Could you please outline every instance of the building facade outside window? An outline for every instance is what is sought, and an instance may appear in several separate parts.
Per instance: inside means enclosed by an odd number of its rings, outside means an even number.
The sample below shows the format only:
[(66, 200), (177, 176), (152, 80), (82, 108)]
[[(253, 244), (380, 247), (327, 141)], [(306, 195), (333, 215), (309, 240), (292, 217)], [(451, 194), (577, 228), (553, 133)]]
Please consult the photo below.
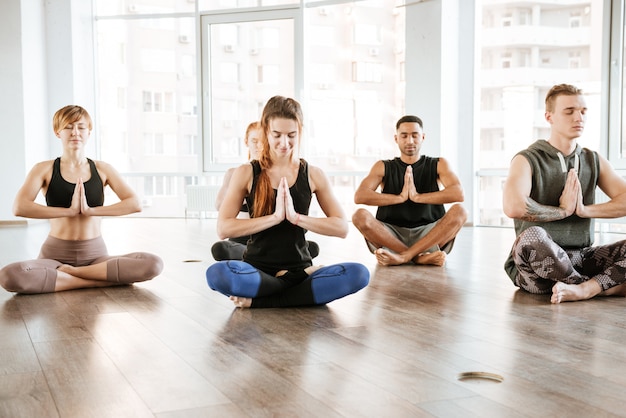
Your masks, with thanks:
[(477, 140), (477, 164), (479, 176), (477, 224), (496, 226), (512, 226), (513, 222), (502, 213), (502, 185), (508, 171), (508, 165), (514, 154), (538, 139), (548, 139), (549, 127), (544, 117), (544, 99), (549, 87), (559, 83), (570, 83), (582, 88), (586, 92), (589, 111), (584, 137), (579, 141), (583, 146), (600, 151), (602, 108), (602, 51), (604, 2), (600, 0), (580, 1), (559, 1), (558, 5), (531, 1), (482, 0), (478, 13), (481, 17), (480, 34), (480, 65), (478, 85), (480, 90), (479, 133)]

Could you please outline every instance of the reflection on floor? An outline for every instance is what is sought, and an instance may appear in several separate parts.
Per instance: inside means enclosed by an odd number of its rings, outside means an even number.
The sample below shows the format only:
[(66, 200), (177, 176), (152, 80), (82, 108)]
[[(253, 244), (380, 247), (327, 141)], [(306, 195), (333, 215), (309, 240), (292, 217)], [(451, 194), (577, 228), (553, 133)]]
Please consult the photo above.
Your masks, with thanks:
[[(464, 227), (444, 267), (407, 266), (379, 267), (354, 228), (345, 240), (309, 234), (322, 247), (317, 263), (326, 265), (343, 260), (363, 262), (371, 271), (370, 285), (360, 292), (322, 307), (275, 310), (235, 310), (228, 299), (208, 289), (203, 273), (211, 263), (210, 246), (216, 240), (215, 219), (104, 219), (105, 238), (111, 255), (139, 250), (157, 253), (165, 260), (165, 272), (154, 280), (132, 286), (26, 296), (0, 291), (0, 416), (7, 417), (225, 417), (273, 416), (376, 417), (433, 416), (444, 417), (626, 416), (624, 393), (626, 386), (626, 298), (599, 298), (585, 302), (550, 305), (548, 296), (536, 296), (517, 291), (501, 268), (514, 237), (511, 229)], [(36, 257), (47, 231), (47, 222), (24, 227), (0, 227), (0, 264)], [(458, 379), (462, 372), (485, 372), (502, 376), (503, 382), (490, 379)], [(600, 236), (605, 242), (623, 238), (619, 234)]]

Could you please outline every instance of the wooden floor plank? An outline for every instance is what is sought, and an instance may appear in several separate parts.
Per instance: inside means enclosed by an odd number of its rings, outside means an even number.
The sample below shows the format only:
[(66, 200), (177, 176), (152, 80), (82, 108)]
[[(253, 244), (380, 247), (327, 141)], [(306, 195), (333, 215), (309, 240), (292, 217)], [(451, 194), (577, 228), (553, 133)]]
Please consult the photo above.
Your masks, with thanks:
[[(21, 417), (129, 416), (178, 417), (309, 417), (376, 416), (411, 417), (490, 417), (579, 416), (626, 417), (623, 395), (626, 384), (626, 298), (614, 297), (552, 306), (547, 295), (530, 295), (513, 287), (502, 267), (514, 237), (511, 229), (463, 227), (445, 267), (412, 266), (380, 267), (353, 226), (346, 240), (307, 234), (322, 247), (316, 263), (326, 265), (342, 261), (363, 262), (372, 274), (368, 288), (322, 307), (250, 310), (235, 309), (226, 297), (207, 288), (205, 270), (213, 262), (209, 249), (217, 238), (214, 219), (104, 219), (105, 240), (111, 255), (145, 250), (160, 255), (166, 264), (162, 275), (151, 281), (129, 286), (72, 291), (43, 295), (15, 295), (0, 289), (0, 416)], [(47, 223), (36, 222), (26, 227), (0, 227), (0, 264), (36, 257), (47, 232)], [(459, 380), (459, 372), (484, 371), (502, 375), (504, 382)], [(618, 234), (601, 234), (597, 242), (610, 242), (625, 238)]]

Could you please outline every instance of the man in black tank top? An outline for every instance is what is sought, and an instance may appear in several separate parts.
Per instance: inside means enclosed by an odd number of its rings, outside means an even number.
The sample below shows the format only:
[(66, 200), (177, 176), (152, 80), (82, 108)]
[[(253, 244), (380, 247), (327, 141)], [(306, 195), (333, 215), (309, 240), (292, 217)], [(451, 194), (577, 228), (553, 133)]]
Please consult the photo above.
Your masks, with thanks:
[[(446, 254), (450, 252), (456, 236), (466, 221), (467, 215), (465, 209), (458, 202), (464, 201), (463, 190), (459, 180), (445, 159), (420, 155), (421, 145), (425, 139), (422, 120), (416, 116), (408, 115), (398, 120), (394, 137), (401, 155), (391, 160), (377, 161), (356, 190), (354, 199), (355, 203), (378, 207), (375, 218), (367, 209), (359, 208), (352, 217), (353, 224), (362, 233), (371, 252), (375, 254), (380, 265), (397, 265), (412, 262), (418, 264), (436, 265), (441, 266), (445, 263)], [(456, 203), (446, 212), (443, 204)]]

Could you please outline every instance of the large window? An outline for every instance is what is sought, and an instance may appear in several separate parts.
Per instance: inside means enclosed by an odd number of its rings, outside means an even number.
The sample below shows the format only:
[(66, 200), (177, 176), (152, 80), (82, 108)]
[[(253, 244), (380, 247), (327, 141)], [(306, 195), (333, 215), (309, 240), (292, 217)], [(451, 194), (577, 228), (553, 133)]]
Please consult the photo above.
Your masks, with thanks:
[[(544, 117), (544, 96), (553, 83), (575, 83), (587, 93), (588, 121), (582, 145), (603, 152), (618, 169), (626, 170), (626, 123), (622, 123), (626, 74), (623, 0), (530, 1), (474, 0), (476, 20), (460, 16), (459, 37), (476, 40), (475, 89), (458, 83), (455, 66), (443, 66), (447, 72), (431, 73), (432, 47), (441, 52), (440, 37), (452, 48), (464, 44), (463, 57), (471, 48), (446, 32), (433, 37), (434, 45), (423, 43), (421, 38), (405, 45), (405, 29), (427, 24), (415, 10), (434, 10), (454, 2), (417, 2), (398, 0), (140, 0), (95, 0), (96, 10), (98, 104), (96, 130), (102, 158), (114, 164), (141, 194), (145, 205), (143, 216), (184, 216), (186, 185), (220, 185), (225, 169), (245, 162), (247, 154), (242, 140), (247, 123), (258, 118), (265, 101), (274, 94), (292, 95), (303, 104), (305, 127), (302, 156), (327, 172), (347, 213), (352, 213), (354, 189), (375, 160), (398, 155), (393, 138), (395, 120), (405, 112), (406, 97), (422, 101), (429, 77), (445, 76), (443, 94), (474, 96), (449, 99), (444, 103), (474, 103), (475, 125), (471, 138), (474, 147), (473, 166), (461, 177), (476, 225), (511, 226), (501, 209), (502, 187), (512, 155), (550, 132)], [(468, 138), (448, 134), (441, 156)], [(443, 124), (456, 122), (435, 107)], [(411, 22), (405, 22), (406, 10), (411, 10)], [(416, 52), (415, 43), (426, 48)]]
[(579, 143), (591, 149), (600, 150), (601, 126), (603, 103), (603, 65), (604, 11), (603, 2), (598, 0), (561, 2), (557, 5), (532, 1), (483, 0), (477, 11), (482, 23), (477, 29), (480, 35), (478, 85), (481, 106), (478, 110), (479, 137), (475, 141), (479, 178), (477, 194), (478, 206), (477, 223), (483, 225), (512, 225), (512, 221), (502, 213), (502, 186), (510, 161), (514, 154), (538, 139), (548, 139), (549, 127), (544, 117), (544, 97), (553, 84), (566, 83), (574, 84), (585, 91), (589, 110), (585, 134)]
[(394, 123), (403, 112), (404, 94), (404, 7), (396, 7), (396, 0), (345, 1), (253, 0), (161, 0), (158, 7), (150, 0), (96, 0), (98, 127), (102, 158), (117, 166), (141, 196), (145, 206), (141, 216), (185, 216), (185, 187), (192, 184), (219, 185), (227, 168), (244, 163), (248, 155), (243, 140), (247, 123), (258, 119), (266, 100), (277, 94), (294, 97), (302, 103), (305, 120), (302, 156), (327, 172), (347, 213), (354, 211), (353, 195), (358, 181), (377, 159), (393, 157), (397, 149), (393, 141)]
[(249, 123), (259, 120), (260, 112), (267, 99), (275, 95), (294, 97), (295, 89), (295, 31), (296, 9), (270, 12), (255, 12), (208, 15), (202, 17), (202, 38), (206, 40), (202, 53), (202, 62), (204, 109), (204, 150), (203, 167), (206, 172), (225, 169), (223, 164), (242, 164), (247, 156), (243, 136)]
[[(186, 174), (200, 172), (198, 145), (189, 142), (198, 138), (198, 106), (195, 25), (194, 17), (167, 17), (156, 15), (142, 18), (105, 18), (97, 21), (97, 72), (98, 110), (96, 127), (101, 145), (100, 154), (102, 159), (111, 163), (126, 176), (130, 184), (141, 196), (144, 206), (143, 216), (178, 216), (185, 211), (183, 200)], [(177, 10), (179, 2), (173, 1), (171, 6), (162, 10)], [(139, 3), (132, 10), (151, 11)], [(117, 9), (128, 12), (130, 6)]]

